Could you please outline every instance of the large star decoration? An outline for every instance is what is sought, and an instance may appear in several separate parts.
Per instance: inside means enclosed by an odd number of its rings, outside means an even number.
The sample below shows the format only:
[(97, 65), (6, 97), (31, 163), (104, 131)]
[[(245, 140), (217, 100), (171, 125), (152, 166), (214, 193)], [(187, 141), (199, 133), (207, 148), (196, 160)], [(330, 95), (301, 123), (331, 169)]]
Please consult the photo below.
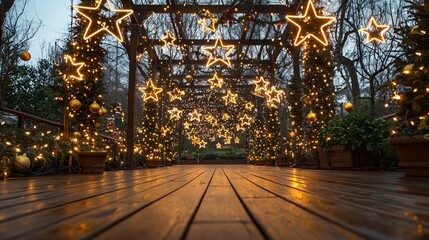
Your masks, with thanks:
[[(84, 35), (84, 39), (86, 40), (104, 31), (115, 37), (118, 41), (122, 42), (123, 38), (121, 30), (119, 25), (121, 21), (125, 19), (130, 16), (134, 11), (130, 9), (113, 9), (112, 5), (109, 0), (99, 0), (97, 6), (93, 7), (83, 6), (72, 6), (76, 11), (84, 17), (89, 20), (89, 22), (86, 28)], [(107, 1), (108, 5), (109, 11), (115, 13), (115, 20), (101, 21), (97, 19), (93, 19), (94, 13), (95, 10), (97, 18), (99, 16), (106, 1)]]
[(276, 86), (272, 86), (270, 90), (266, 92), (267, 97), (267, 105), (271, 107), (277, 107), (276, 103), (280, 103), (280, 98), (283, 93), (283, 90), (278, 90), (274, 87)]
[(160, 40), (164, 42), (164, 47), (169, 46), (175, 46), (175, 44), (176, 38), (172, 35), (171, 31), (168, 30), (166, 35)]
[(71, 70), (69, 74), (67, 75), (70, 79), (74, 79), (79, 81), (83, 81), (83, 74), (80, 72), (82, 68), (83, 68), (85, 64), (82, 62), (74, 62), (72, 57), (69, 55), (64, 55), (65, 61), (69, 67), (70, 71)]
[(222, 97), (222, 98), (224, 101), (225, 105), (231, 104), (235, 104), (237, 103), (236, 99), (237, 99), (238, 94), (235, 94), (230, 91), (232, 90), (228, 90), (227, 93), (227, 95)]
[[(221, 37), (219, 36), (216, 40), (215, 45), (211, 47), (202, 47), (203, 51), (205, 51), (209, 53), (209, 57), (208, 61), (206, 65), (208, 67), (217, 63), (222, 63), (228, 66), (231, 66), (230, 57), (231, 54), (234, 49), (234, 45), (223, 45), (223, 43)], [(223, 58), (222, 54), (219, 53), (219, 51), (225, 51), (224, 58)]]
[[(216, 32), (216, 24), (218, 20), (217, 18), (205, 18), (198, 20), (198, 24), (201, 25), (203, 33), (205, 33), (209, 31), (212, 33)], [(207, 21), (210, 21), (210, 24), (207, 24)]]
[(190, 121), (195, 121), (200, 122), (201, 120), (201, 115), (203, 114), (199, 113), (195, 108), (193, 112), (189, 113), (190, 119)]
[(328, 41), (324, 27), (326, 27), (334, 21), (335, 21), (335, 17), (329, 17), (319, 16), (316, 11), (315, 7), (312, 1), (310, 0), (307, 5), (305, 12), (303, 16), (286, 16), (286, 19), (296, 26), (298, 27), (298, 31), (294, 41), (294, 45), (297, 46), (307, 39), (313, 38), (325, 46), (328, 45)]
[(179, 110), (178, 108), (174, 107), (173, 109), (169, 110), (166, 111), (170, 114), (170, 120), (179, 120), (183, 111), (184, 110)]
[(265, 97), (265, 93), (266, 93), (269, 82), (264, 80), (264, 77), (260, 77), (259, 80), (253, 81), (253, 83), (255, 86), (255, 88), (253, 92), (252, 93), (257, 96), (260, 97)]
[(162, 88), (157, 88), (154, 83), (150, 78), (146, 85), (146, 87), (141, 87), (139, 88), (140, 90), (144, 95), (144, 100), (145, 102), (151, 100), (155, 101), (156, 103), (159, 99), (157, 95), (163, 91)]
[(182, 96), (185, 95), (185, 91), (183, 91), (176, 87), (171, 91), (166, 93), (168, 94), (170, 99), (168, 100), (171, 102), (172, 102), (176, 100), (182, 101), (180, 100), (182, 100)]
[(217, 73), (216, 71), (213, 77), (214, 78), (212, 78), (207, 81), (211, 84), (210, 89), (219, 88), (221, 88), (223, 84), (223, 78), (220, 78), (217, 74)]
[(365, 33), (367, 37), (366, 39), (366, 43), (374, 42), (378, 42), (383, 43), (386, 41), (384, 35), (386, 32), (390, 27), (387, 25), (379, 25), (376, 21), (374, 17), (371, 17), (368, 26), (365, 28), (360, 29), (358, 30)]

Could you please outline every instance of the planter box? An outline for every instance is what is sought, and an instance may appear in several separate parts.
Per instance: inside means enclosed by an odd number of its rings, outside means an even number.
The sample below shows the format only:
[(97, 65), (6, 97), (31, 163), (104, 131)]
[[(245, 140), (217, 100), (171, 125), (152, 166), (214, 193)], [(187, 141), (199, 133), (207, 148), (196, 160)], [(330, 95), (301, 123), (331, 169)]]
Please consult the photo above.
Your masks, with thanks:
[(395, 150), (399, 158), (399, 167), (403, 168), (406, 175), (416, 177), (429, 177), (429, 155), (428, 157), (429, 149), (429, 141), (423, 138), (419, 137), (398, 137), (391, 139), (391, 143)]
[(337, 145), (336, 146), (332, 146), (330, 150), (328, 151), (330, 162), (330, 166), (334, 168), (353, 168), (354, 166), (353, 157), (353, 153), (352, 151), (345, 148), (345, 146)]
[(275, 166), (275, 164), (276, 160), (274, 159), (270, 159), (268, 160), (269, 159), (265, 160), (265, 165), (268, 166)]
[(329, 160), (329, 155), (328, 151), (323, 150), (319, 149), (318, 153), (319, 159), (319, 167), (322, 169), (327, 169), (331, 168), (330, 159)]
[(83, 174), (101, 174), (104, 172), (106, 157), (107, 159), (107, 152), (78, 152), (77, 155), (79, 156), (80, 164), (80, 172)]
[(157, 168), (159, 165), (161, 161), (162, 160), (145, 160), (145, 166), (148, 168)]

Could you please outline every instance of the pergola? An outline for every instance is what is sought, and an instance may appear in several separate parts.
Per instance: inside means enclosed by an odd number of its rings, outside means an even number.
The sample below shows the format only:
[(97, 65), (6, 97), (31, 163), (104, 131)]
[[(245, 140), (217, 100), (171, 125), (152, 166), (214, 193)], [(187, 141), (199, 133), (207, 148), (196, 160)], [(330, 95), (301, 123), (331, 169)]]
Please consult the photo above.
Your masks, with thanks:
[[(261, 73), (254, 69), (262, 68), (269, 81), (273, 83), (278, 69), (278, 58), (284, 48), (293, 51), (288, 40), (290, 32), (290, 28), (284, 27), (286, 13), (296, 13), (302, 1), (287, 0), (283, 5), (273, 1), (230, 1), (220, 3), (216, 1), (187, 2), (171, 0), (166, 0), (164, 4), (152, 4), (143, 0), (120, 0), (125, 8), (132, 9), (134, 13), (131, 19), (131, 27), (129, 37), (124, 40), (129, 57), (128, 123), (127, 128), (127, 162), (133, 162), (134, 156), (134, 138), (136, 90), (136, 75), (138, 64), (138, 58), (143, 54), (150, 59), (150, 67), (140, 72), (146, 79), (158, 67), (170, 70), (169, 77), (173, 79), (179, 79), (179, 88), (205, 89), (210, 87), (206, 84), (191, 84), (182, 82), (188, 73), (189, 69), (199, 69), (192, 74), (193, 79), (204, 82), (214, 75), (209, 71), (198, 71), (202, 69), (206, 70), (207, 56), (202, 54), (201, 46), (213, 46), (216, 40), (215, 35), (222, 36), (224, 45), (235, 45), (235, 51), (230, 60), (233, 71), (225, 71), (221, 76), (226, 79), (240, 79), (229, 86), (232, 88), (249, 89), (251, 85), (249, 80), (253, 80)], [(217, 29), (215, 34), (204, 32), (197, 23), (200, 19), (208, 20), (211, 16), (217, 16)], [(160, 39), (167, 34), (167, 28), (175, 39), (174, 43), (177, 47), (165, 53), (164, 41)], [(233, 33), (225, 31), (224, 27), (234, 27)], [(153, 26), (154, 19), (158, 21), (159, 25)]]

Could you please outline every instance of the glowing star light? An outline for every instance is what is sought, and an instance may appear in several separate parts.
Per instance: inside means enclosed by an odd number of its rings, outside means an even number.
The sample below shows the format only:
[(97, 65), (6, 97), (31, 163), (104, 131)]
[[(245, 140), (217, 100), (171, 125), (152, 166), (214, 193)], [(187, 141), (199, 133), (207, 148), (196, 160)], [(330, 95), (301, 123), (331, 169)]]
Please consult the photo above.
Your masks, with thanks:
[(84, 80), (83, 79), (83, 75), (80, 71), (85, 64), (83, 62), (75, 63), (70, 55), (64, 55), (65, 61), (72, 70), (72, 74), (67, 75), (70, 79), (74, 79), (80, 81)]
[[(209, 31), (212, 33), (216, 32), (216, 24), (218, 20), (219, 19), (213, 18), (204, 18), (199, 20), (198, 19), (198, 24), (201, 25), (203, 33), (205, 33)], [(207, 21), (210, 21), (210, 24), (207, 24)]]
[(305, 12), (303, 16), (286, 16), (286, 19), (299, 28), (294, 42), (295, 47), (299, 45), (308, 38), (313, 38), (325, 46), (328, 45), (328, 40), (324, 28), (326, 27), (334, 21), (335, 21), (335, 17), (326, 17), (317, 15), (315, 7), (312, 1), (310, 0), (306, 8)]
[(252, 81), (255, 86), (255, 88), (253, 92), (252, 93), (257, 96), (260, 97), (265, 97), (265, 92), (267, 91), (267, 87), (269, 83), (269, 82), (264, 80), (264, 77), (260, 77), (259, 80)]
[[(218, 63), (222, 63), (228, 66), (232, 66), (229, 58), (232, 53), (234, 46), (232, 45), (223, 45), (223, 43), (221, 37), (218, 37), (216, 41), (214, 46), (210, 47), (203, 47), (203, 51), (204, 51), (208, 52), (210, 56), (206, 65), (208, 67), (214, 64)], [(222, 51), (226, 53), (224, 55), (225, 59), (223, 59), (222, 54), (218, 52), (222, 52)]]
[(144, 95), (144, 100), (145, 102), (151, 100), (157, 102), (159, 98), (158, 99), (158, 94), (162, 92), (163, 91), (162, 88), (159, 88), (155, 86), (154, 82), (150, 79), (149, 80), (147, 83), (146, 87), (140, 87), (139, 89)]
[(379, 25), (376, 21), (374, 17), (371, 17), (368, 26), (365, 28), (359, 29), (359, 31), (364, 32), (366, 35), (367, 36), (366, 43), (374, 42), (378, 42), (383, 43), (386, 41), (384, 35), (386, 32), (390, 27), (387, 25)]
[(217, 74), (217, 71), (212, 78), (207, 81), (211, 84), (210, 89), (219, 88), (221, 88), (223, 84), (223, 78), (219, 78)]
[(203, 140), (198, 143), (200, 149), (201, 148), (206, 148), (207, 142)]
[(169, 46), (175, 46), (174, 41), (175, 43), (176, 39), (172, 34), (171, 31), (168, 30), (166, 35), (160, 40), (164, 42), (164, 47)]
[(276, 107), (276, 103), (280, 103), (280, 97), (283, 93), (283, 91), (281, 90), (276, 90), (276, 89), (273, 85), (270, 90), (266, 92), (267, 97), (267, 102), (268, 106), (272, 107)]
[(195, 109), (193, 112), (189, 113), (190, 119), (190, 121), (195, 121), (200, 122), (201, 120), (201, 116), (202, 114), (200, 113)]
[(185, 95), (185, 92), (176, 87), (176, 88), (171, 91), (166, 94), (168, 94), (170, 99), (169, 101), (172, 102), (176, 100), (182, 101), (180, 100), (182, 100), (182, 96)]
[(222, 97), (223, 101), (224, 99), (225, 105), (231, 104), (235, 104), (237, 103), (236, 101), (238, 94), (235, 94), (230, 91), (232, 90), (228, 90), (227, 93), (227, 95)]
[[(84, 39), (86, 40), (104, 31), (115, 37), (118, 41), (122, 42), (123, 38), (121, 30), (119, 25), (121, 21), (125, 19), (130, 16), (134, 11), (130, 9), (113, 9), (112, 5), (109, 0), (99, 0), (97, 6), (93, 7), (83, 6), (75, 6), (73, 7), (75, 10), (89, 21), (84, 34)], [(89, 17), (94, 15), (99, 16), (101, 12), (106, 1), (107, 1), (109, 11), (115, 13), (115, 21), (109, 21), (107, 22), (96, 19)]]
[(251, 103), (253, 102), (247, 102), (245, 105), (245, 109), (249, 111), (252, 111), (254, 108), (254, 104)]
[(249, 115), (245, 114), (240, 118), (241, 124), (243, 126), (249, 126), (251, 125), (251, 121), (252, 119)]
[(222, 147), (223, 146), (219, 143), (217, 143), (216, 146), (217, 149), (221, 149)]
[(170, 114), (170, 120), (179, 120), (183, 111), (184, 110), (180, 110), (175, 107), (173, 109), (169, 110), (166, 111)]

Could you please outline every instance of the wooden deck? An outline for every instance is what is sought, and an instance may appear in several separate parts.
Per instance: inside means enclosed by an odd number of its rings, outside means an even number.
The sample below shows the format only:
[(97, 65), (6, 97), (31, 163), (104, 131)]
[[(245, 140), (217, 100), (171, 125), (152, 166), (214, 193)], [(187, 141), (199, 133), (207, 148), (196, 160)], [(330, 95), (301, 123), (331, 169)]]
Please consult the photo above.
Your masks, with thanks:
[(217, 166), (205, 165), (201, 166), (177, 166), (158, 169), (108, 172), (101, 176), (79, 175), (63, 175), (12, 179), (0, 182), (0, 239), (77, 239), (86, 238), (109, 239), (316, 239), (429, 239), (429, 179), (405, 178), (402, 173), (388, 172), (362, 172), (289, 169), (241, 165), (229, 165)]

